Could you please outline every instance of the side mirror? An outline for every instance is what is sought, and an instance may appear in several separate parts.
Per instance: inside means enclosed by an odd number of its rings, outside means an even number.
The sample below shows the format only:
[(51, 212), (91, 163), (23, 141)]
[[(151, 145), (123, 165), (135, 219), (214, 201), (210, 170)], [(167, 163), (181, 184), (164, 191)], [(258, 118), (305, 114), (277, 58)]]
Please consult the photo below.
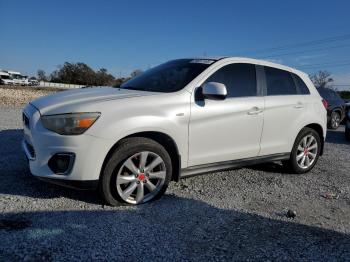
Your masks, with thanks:
[(227, 94), (227, 90), (225, 85), (221, 83), (215, 82), (207, 82), (209, 83), (205, 83), (202, 87), (202, 93), (205, 98), (216, 100), (223, 100), (226, 98)]

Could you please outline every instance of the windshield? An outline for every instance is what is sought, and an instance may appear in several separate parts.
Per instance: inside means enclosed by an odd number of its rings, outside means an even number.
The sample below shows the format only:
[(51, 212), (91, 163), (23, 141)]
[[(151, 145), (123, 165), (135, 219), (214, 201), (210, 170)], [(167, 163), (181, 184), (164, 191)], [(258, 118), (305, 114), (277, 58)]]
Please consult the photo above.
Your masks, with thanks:
[(136, 90), (155, 92), (175, 92), (180, 90), (183, 88), (202, 72), (212, 64), (216, 60), (204, 59), (179, 59), (170, 61), (153, 68), (134, 78), (128, 81), (121, 85), (121, 88)]
[(0, 78), (3, 79), (11, 79), (9, 76), (5, 75), (0, 75)]
[(17, 74), (11, 74), (12, 78), (15, 79), (21, 79), (21, 75)]

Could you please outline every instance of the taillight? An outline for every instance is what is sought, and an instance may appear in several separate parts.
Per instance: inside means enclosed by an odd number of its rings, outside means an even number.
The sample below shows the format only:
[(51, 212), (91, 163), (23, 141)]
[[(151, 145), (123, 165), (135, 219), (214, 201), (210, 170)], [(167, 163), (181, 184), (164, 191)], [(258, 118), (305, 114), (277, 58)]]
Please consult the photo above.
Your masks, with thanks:
[(323, 99), (322, 98), (322, 102), (326, 110), (327, 109), (328, 109), (329, 104), (327, 100)]

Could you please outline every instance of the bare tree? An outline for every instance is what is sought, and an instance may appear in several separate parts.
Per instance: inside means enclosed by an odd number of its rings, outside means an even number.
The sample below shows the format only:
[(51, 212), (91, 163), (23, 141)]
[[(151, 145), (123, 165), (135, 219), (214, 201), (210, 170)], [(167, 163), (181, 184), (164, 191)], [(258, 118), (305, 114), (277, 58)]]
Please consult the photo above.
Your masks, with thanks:
[(44, 70), (40, 69), (37, 71), (37, 79), (40, 81), (46, 81), (48, 80), (46, 74)]
[(317, 88), (324, 88), (329, 87), (327, 88), (332, 88), (332, 84), (334, 81), (332, 77), (331, 78), (331, 73), (330, 73), (327, 71), (320, 71), (316, 73), (311, 75), (310, 77), (312, 81), (316, 87)]

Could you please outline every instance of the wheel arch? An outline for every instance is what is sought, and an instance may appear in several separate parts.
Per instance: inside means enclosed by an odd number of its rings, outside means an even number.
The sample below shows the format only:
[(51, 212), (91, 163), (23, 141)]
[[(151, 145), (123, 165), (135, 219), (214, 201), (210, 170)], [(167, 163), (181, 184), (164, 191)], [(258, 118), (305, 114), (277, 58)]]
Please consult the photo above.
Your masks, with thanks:
[(324, 148), (325, 136), (323, 129), (321, 125), (316, 123), (311, 123), (313, 124), (309, 124), (303, 127), (300, 131), (304, 128), (310, 128), (316, 131), (319, 135), (321, 139), (321, 148), (320, 155), (323, 155)]
[(337, 107), (333, 108), (334, 109), (330, 112), (336, 112), (340, 113), (341, 116), (342, 111), (341, 107)]
[(174, 139), (169, 135), (162, 132), (156, 131), (143, 131), (131, 134), (130, 134), (118, 140), (110, 149), (104, 159), (100, 173), (100, 178), (102, 174), (109, 159), (118, 147), (121, 141), (127, 138), (136, 137), (140, 137), (152, 139), (162, 145), (169, 154), (172, 162), (173, 171), (172, 178), (173, 181), (179, 181), (180, 176), (181, 164), (181, 156), (179, 152), (178, 147)]

